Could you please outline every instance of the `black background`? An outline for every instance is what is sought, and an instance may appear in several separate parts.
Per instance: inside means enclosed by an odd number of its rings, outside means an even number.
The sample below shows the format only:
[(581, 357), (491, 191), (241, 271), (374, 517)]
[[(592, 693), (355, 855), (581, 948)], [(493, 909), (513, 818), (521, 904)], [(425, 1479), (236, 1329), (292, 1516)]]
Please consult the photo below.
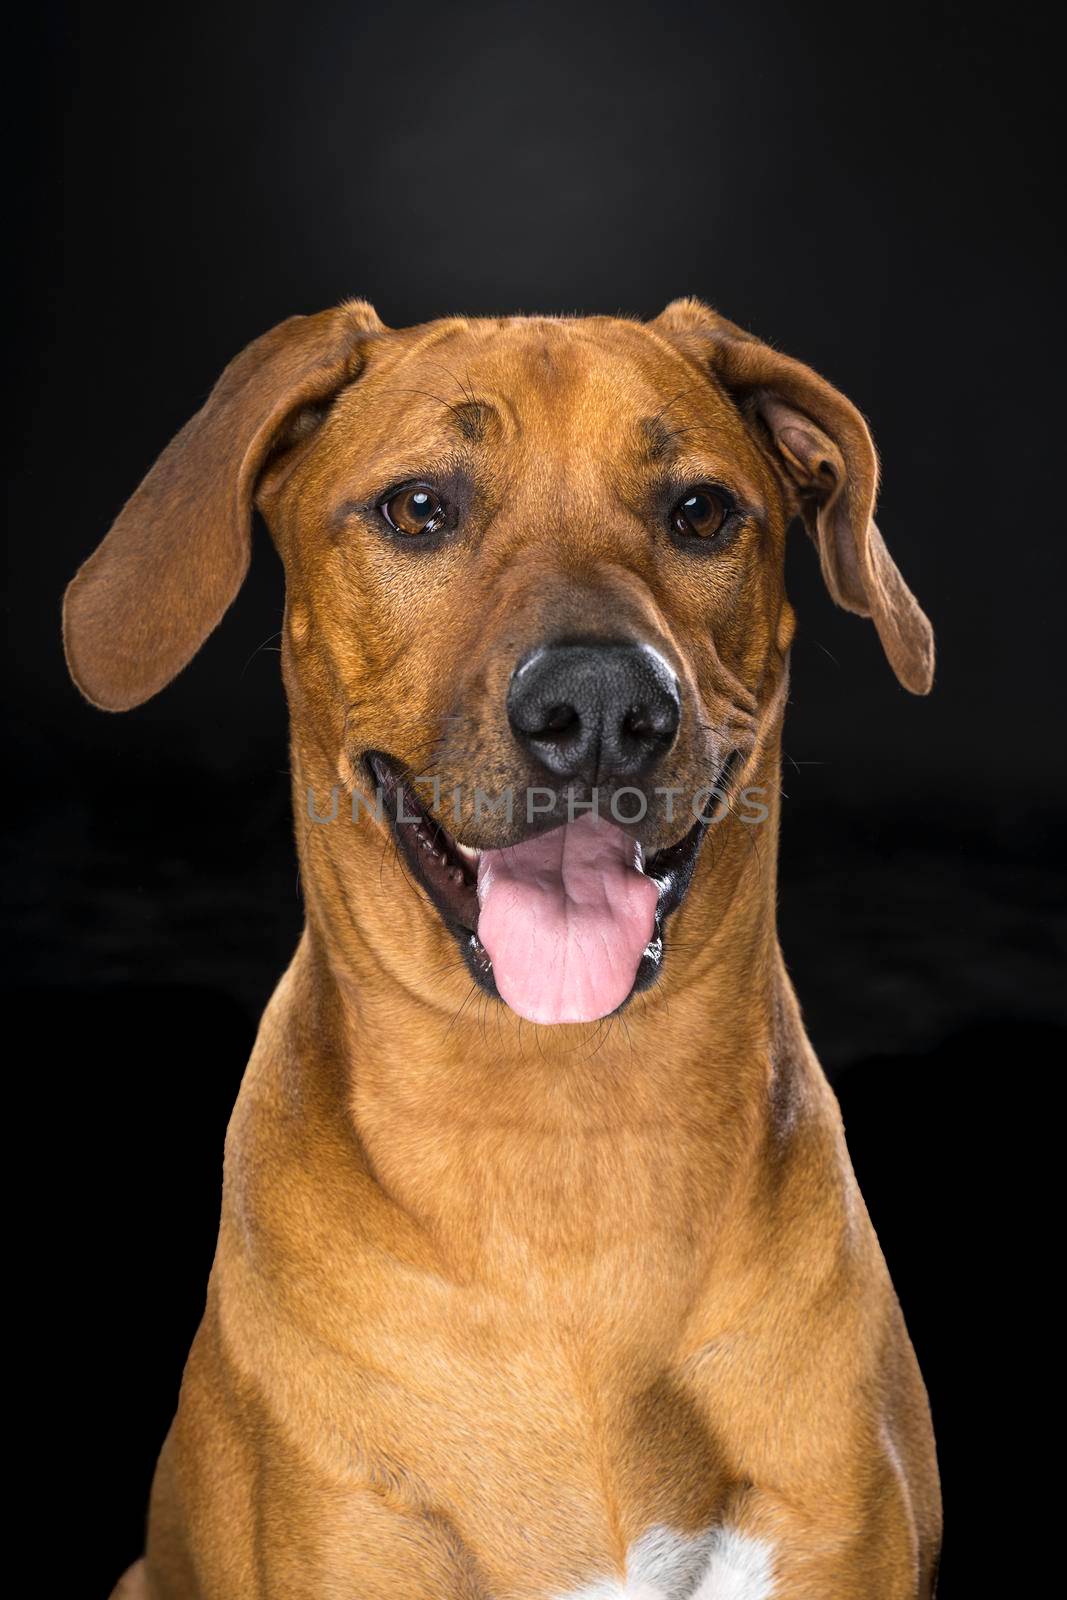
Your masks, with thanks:
[(868, 415), (885, 464), (880, 526), (939, 633), (939, 682), (927, 701), (899, 690), (867, 625), (833, 610), (799, 532), (788, 563), (801, 623), (787, 728), (781, 932), (814, 1042), (841, 1096), (854, 1162), (893, 1272), (931, 1393), (944, 1477), (947, 1524), (943, 1595), (1032, 1591), (1011, 1522), (1033, 1504), (1022, 1424), (1045, 1410), (1047, 1369), (1030, 1345), (1045, 1321), (1043, 1278), (1028, 1261), (1045, 1206), (1037, 1184), (1058, 1163), (1048, 1104), (1066, 1039), (1054, 916), (1061, 897), (1064, 775), (1056, 683), (1062, 651), (1061, 389), (1054, 364), (1059, 262), (1052, 245), (1056, 171), (1047, 131), (1055, 52), (1024, 8), (993, 26), (968, 7), (639, 4), (371, 8), (221, 3), (52, 9), (15, 59), (27, 98), (12, 141), (29, 180), (12, 201), (24, 288), (7, 306), (11, 365), (19, 364), (7, 609), (10, 699), (5, 976), (14, 1053), (8, 1079), (29, 1091), (9, 1136), (31, 1163), (17, 1190), (15, 1243), (28, 1239), (26, 1332), (49, 1359), (32, 1388), (46, 1422), (47, 1567), (72, 1559), (71, 1593), (100, 1595), (141, 1545), (144, 1497), (200, 1309), (215, 1238), (223, 1131), (261, 1010), (302, 923), (290, 829), (284, 704), (276, 668), (281, 569), (261, 534), (250, 580), (223, 626), (180, 680), (138, 713), (107, 718), (81, 703), (65, 676), (59, 641), (60, 591), (150, 464), (240, 346), (281, 318), (359, 293), (396, 326), (455, 311), (619, 311), (647, 316), (691, 292), (831, 377)]

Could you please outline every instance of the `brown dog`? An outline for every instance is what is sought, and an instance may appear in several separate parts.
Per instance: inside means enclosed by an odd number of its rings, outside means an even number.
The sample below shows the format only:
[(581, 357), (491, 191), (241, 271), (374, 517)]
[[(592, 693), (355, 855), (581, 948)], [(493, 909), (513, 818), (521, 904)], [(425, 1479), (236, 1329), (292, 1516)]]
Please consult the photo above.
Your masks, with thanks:
[(648, 326), (613, 318), (454, 319), (391, 332), (363, 302), (284, 324), (247, 348), (156, 465), (67, 592), (64, 638), (73, 679), (97, 706), (126, 710), (166, 686), (220, 620), (246, 573), (253, 503), (264, 513), (288, 573), (283, 645), (307, 930), (264, 1018), (227, 1136), (222, 1222), (207, 1303), (153, 1487), (146, 1554), (116, 1593), (161, 1600), (910, 1600), (931, 1595), (939, 1542), (939, 1489), (926, 1397), (884, 1262), (849, 1166), (836, 1102), (811, 1051), (775, 937), (775, 850), (780, 732), (793, 616), (782, 586), (785, 527), (802, 515), (835, 600), (874, 621), (897, 678), (921, 694), (933, 678), (932, 633), (872, 523), (878, 465), (863, 419), (833, 387), (693, 301), (676, 302)]

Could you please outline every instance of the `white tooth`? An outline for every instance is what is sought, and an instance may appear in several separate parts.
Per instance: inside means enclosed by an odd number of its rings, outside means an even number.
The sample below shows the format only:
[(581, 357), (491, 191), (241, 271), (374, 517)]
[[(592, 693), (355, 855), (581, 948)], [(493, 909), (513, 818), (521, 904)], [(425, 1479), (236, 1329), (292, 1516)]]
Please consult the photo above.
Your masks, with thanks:
[(455, 843), (457, 850), (469, 861), (474, 864), (478, 862), (482, 853), (480, 850), (470, 847), (464, 845), (457, 840)]

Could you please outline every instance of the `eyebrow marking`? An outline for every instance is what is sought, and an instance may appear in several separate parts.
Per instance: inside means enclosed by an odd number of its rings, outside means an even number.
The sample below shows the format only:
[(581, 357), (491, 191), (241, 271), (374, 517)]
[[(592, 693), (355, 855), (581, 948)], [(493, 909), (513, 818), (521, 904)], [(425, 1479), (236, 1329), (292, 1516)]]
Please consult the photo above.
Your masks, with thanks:
[(681, 435), (691, 429), (675, 429), (666, 424), (662, 413), (657, 416), (643, 419), (639, 426), (644, 439), (649, 460), (654, 464), (659, 464), (673, 460), (681, 451)]
[(450, 384), (459, 389), (462, 398), (454, 402), (435, 395), (451, 414), (451, 425), (466, 442), (477, 443), (484, 439), (491, 423), (496, 417), (495, 409), (491, 403), (477, 398), (467, 374), (461, 379), (451, 368), (439, 362), (433, 362), (434, 366), (446, 376)]
[(467, 443), (479, 443), (484, 439), (495, 416), (495, 410), (490, 403), (472, 399), (448, 405), (449, 416), (449, 424)]
[(443, 408), (448, 415), (445, 420), (448, 427), (466, 441), (477, 442), (484, 438), (491, 421), (497, 417), (496, 408), (489, 402), (467, 399), (454, 403), (431, 391), (415, 387), (403, 388), (392, 386), (392, 392), (417, 395), (435, 402)]

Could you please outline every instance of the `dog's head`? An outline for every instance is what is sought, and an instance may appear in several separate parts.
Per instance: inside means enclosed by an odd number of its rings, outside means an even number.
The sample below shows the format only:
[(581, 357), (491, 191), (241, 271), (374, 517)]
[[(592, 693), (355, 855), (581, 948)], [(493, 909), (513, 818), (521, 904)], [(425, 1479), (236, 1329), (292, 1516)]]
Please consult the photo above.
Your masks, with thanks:
[(819, 376), (688, 299), (646, 325), (614, 318), (453, 319), (393, 332), (362, 301), (280, 325), (233, 361), (202, 410), (169, 446), (67, 591), (64, 637), (71, 674), (88, 699), (109, 710), (129, 709), (157, 692), (188, 662), (233, 600), (248, 564), (253, 504), (263, 512), (285, 564), (288, 590), (283, 655), (298, 761), (383, 802), (380, 828), (391, 828), (429, 902), (421, 913), (458, 940), (474, 977), (523, 1015), (542, 1022), (592, 1019), (614, 1010), (660, 970), (665, 922), (686, 893), (711, 816), (734, 803), (759, 752), (777, 731), (793, 617), (783, 587), (784, 532), (795, 513), (805, 520), (834, 600), (874, 622), (894, 672), (909, 690), (927, 692), (933, 673), (932, 631), (889, 556), (873, 519), (878, 461), (859, 412)]

